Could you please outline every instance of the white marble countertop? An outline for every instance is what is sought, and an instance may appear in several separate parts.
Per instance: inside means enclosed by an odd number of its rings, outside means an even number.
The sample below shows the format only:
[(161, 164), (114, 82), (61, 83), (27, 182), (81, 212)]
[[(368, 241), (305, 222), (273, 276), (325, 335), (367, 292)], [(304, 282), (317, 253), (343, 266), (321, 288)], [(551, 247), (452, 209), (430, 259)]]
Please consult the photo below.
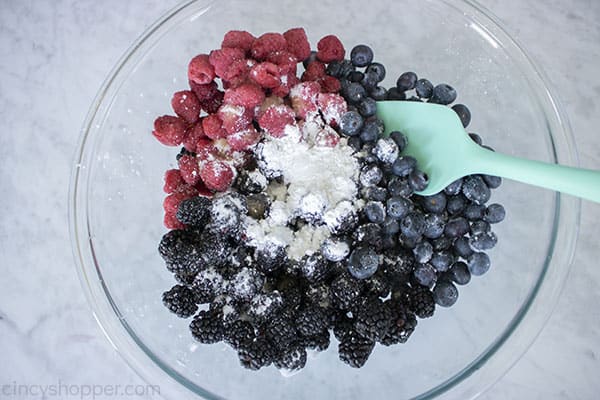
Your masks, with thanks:
[[(178, 0), (117, 1), (59, 0), (50, 2), (6, 0), (0, 2), (0, 118), (2, 129), (0, 136), (0, 207), (2, 218), (0, 229), (0, 257), (2, 280), (0, 295), (0, 387), (27, 384), (144, 384), (114, 351), (94, 321), (75, 272), (68, 235), (67, 216), (67, 193), (71, 164), (81, 124), (93, 97), (107, 73), (133, 40)], [(597, 399), (600, 391), (600, 270), (598, 266), (600, 227), (600, 205), (584, 202), (578, 250), (565, 290), (551, 319), (533, 346), (505, 377), (480, 398), (485, 399)], [(600, 2), (594, 0), (552, 1), (533, 0), (525, 2), (493, 0), (482, 0), (506, 25), (543, 67), (569, 114), (583, 167), (600, 169), (600, 74)], [(0, 392), (0, 398), (11, 398), (9, 392)], [(20, 398), (44, 398), (38, 393)]]

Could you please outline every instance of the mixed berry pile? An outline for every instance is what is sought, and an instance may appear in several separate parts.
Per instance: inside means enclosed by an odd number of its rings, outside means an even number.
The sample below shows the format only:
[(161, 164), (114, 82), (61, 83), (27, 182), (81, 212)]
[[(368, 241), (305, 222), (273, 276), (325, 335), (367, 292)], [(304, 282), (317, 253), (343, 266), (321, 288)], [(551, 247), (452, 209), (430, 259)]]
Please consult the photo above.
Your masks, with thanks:
[[(502, 180), (494, 176), (472, 175), (454, 182), (439, 194), (423, 197), (416, 194), (427, 186), (427, 179), (414, 158), (402, 154), (408, 139), (399, 131), (384, 137), (384, 124), (377, 117), (377, 101), (391, 100), (424, 101), (450, 106), (457, 98), (456, 90), (446, 84), (435, 85), (411, 72), (403, 73), (389, 90), (380, 86), (387, 72), (383, 65), (373, 61), (373, 51), (366, 45), (355, 46), (347, 56), (342, 42), (332, 34), (321, 39), (313, 52), (303, 28), (292, 29), (282, 34), (269, 32), (257, 38), (245, 31), (228, 31), (219, 49), (192, 58), (188, 69), (189, 89), (174, 93), (171, 103), (176, 116), (161, 116), (155, 120), (153, 135), (165, 146), (182, 146), (177, 158), (178, 167), (165, 173), (164, 225), (170, 230), (160, 241), (159, 252), (178, 283), (162, 295), (167, 308), (181, 318), (193, 317), (190, 326), (192, 336), (201, 343), (225, 342), (235, 349), (244, 368), (257, 369), (272, 364), (279, 369), (294, 371), (305, 367), (307, 350), (322, 351), (329, 347), (332, 333), (338, 341), (339, 359), (353, 367), (363, 367), (377, 342), (385, 346), (406, 342), (415, 329), (418, 319), (433, 316), (436, 306), (449, 307), (457, 301), (459, 286), (488, 271), (491, 260), (485, 252), (496, 245), (497, 239), (490, 226), (503, 220), (505, 212), (501, 204), (486, 204)], [(471, 118), (468, 107), (458, 103), (453, 107), (466, 128)], [(308, 166), (319, 168), (321, 161), (328, 170), (316, 173)], [(473, 140), (482, 145), (479, 135), (470, 134)]]

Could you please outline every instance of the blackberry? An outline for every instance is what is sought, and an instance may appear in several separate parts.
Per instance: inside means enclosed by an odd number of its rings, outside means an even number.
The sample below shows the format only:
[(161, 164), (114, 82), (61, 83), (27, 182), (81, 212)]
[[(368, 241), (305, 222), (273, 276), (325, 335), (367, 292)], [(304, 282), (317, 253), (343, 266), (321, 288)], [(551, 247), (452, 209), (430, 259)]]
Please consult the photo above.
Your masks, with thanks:
[(323, 280), (327, 275), (329, 271), (329, 264), (328, 262), (321, 253), (317, 252), (310, 255), (305, 255), (299, 262), (300, 271), (307, 281), (311, 283), (317, 283)]
[(256, 250), (254, 254), (255, 264), (255, 268), (261, 272), (268, 274), (272, 274), (276, 272), (283, 265), (287, 262), (287, 255), (284, 247), (280, 247), (270, 246), (272, 247), (267, 247)]
[(322, 307), (328, 307), (330, 304), (330, 294), (331, 296), (330, 286), (326, 283), (321, 283), (317, 285), (310, 285), (307, 289), (305, 293), (305, 297), (309, 302)]
[(195, 275), (200, 267), (199, 263), (200, 245), (199, 239), (197, 235), (187, 230), (171, 230), (163, 236), (158, 248), (160, 254), (164, 260), (168, 269), (174, 273), (188, 275)]
[(210, 227), (214, 230), (222, 235), (233, 237), (238, 237), (242, 223), (242, 216), (247, 214), (247, 205), (245, 197), (234, 192), (229, 192), (229, 193), (213, 198), (213, 201), (211, 211), (211, 222)]
[(240, 315), (240, 305), (235, 299), (230, 296), (222, 295), (214, 299), (210, 304), (209, 310), (218, 313), (221, 317), (224, 324), (228, 325), (239, 319)]
[(342, 341), (344, 337), (350, 334), (354, 329), (354, 319), (349, 317), (347, 311), (339, 311), (334, 313), (332, 322), (333, 328), (333, 333), (335, 337), (338, 341)]
[(216, 343), (223, 340), (224, 332), (224, 326), (221, 314), (214, 310), (202, 310), (204, 311), (199, 311), (190, 324), (190, 328), (193, 338), (202, 343), (207, 344)]
[(228, 287), (228, 291), (234, 298), (245, 301), (249, 301), (260, 291), (263, 286), (265, 279), (264, 275), (258, 271), (250, 268), (244, 267), (230, 280)]
[(373, 223), (368, 223), (358, 226), (353, 233), (353, 239), (356, 245), (365, 245), (368, 247), (373, 248), (377, 250), (381, 249), (383, 233), (380, 225)]
[(321, 332), (313, 336), (307, 337), (303, 337), (301, 341), (304, 346), (308, 349), (319, 351), (325, 351), (329, 347), (330, 343), (330, 335), (329, 330), (326, 329)]
[(343, 273), (334, 279), (331, 285), (331, 293), (333, 304), (340, 309), (349, 309), (352, 305), (359, 297), (363, 288), (363, 284), (360, 280), (356, 279), (347, 273)]
[(199, 304), (208, 303), (223, 292), (225, 288), (223, 276), (213, 267), (200, 271), (196, 276), (191, 287), (196, 299)]
[(179, 221), (196, 229), (203, 228), (208, 224), (210, 216), (210, 211), (212, 206), (212, 202), (209, 198), (201, 196), (197, 196), (182, 201), (179, 205), (177, 210), (176, 217)]
[(194, 280), (196, 275), (195, 274), (191, 274), (189, 275), (185, 273), (175, 273), (174, 276), (175, 280), (180, 284), (186, 286), (188, 286), (192, 284)]
[(349, 331), (341, 340), (338, 347), (339, 359), (353, 368), (360, 368), (366, 363), (375, 345), (375, 342), (362, 336), (355, 331)]
[(262, 192), (266, 187), (268, 182), (266, 178), (260, 171), (256, 170), (252, 171), (248, 171), (244, 169), (241, 169), (233, 185), (233, 187), (237, 189), (242, 193), (246, 195), (255, 194)]
[(265, 337), (259, 337), (254, 340), (242, 346), (238, 351), (238, 357), (242, 366), (251, 370), (258, 370), (263, 367), (270, 365), (272, 363), (274, 354), (273, 348), (270, 342)]
[(301, 335), (306, 336), (314, 336), (327, 329), (329, 324), (328, 316), (322, 308), (318, 306), (308, 306), (298, 312), (295, 322), (296, 328)]
[(383, 272), (379, 271), (371, 277), (365, 280), (365, 288), (367, 292), (374, 296), (385, 298), (390, 292), (391, 288), (391, 284), (389, 280)]
[(238, 350), (247, 345), (255, 339), (255, 332), (253, 326), (249, 322), (241, 320), (237, 320), (230, 325), (226, 327), (224, 337), (224, 341), (229, 344), (233, 348)]
[(391, 323), (387, 335), (382, 338), (379, 342), (385, 346), (389, 346), (400, 343), (405, 343), (413, 332), (417, 324), (417, 320), (414, 314), (404, 309), (401, 303), (392, 300), (385, 303), (391, 309), (392, 317)]
[(369, 297), (364, 299), (352, 310), (356, 310), (355, 324), (354, 325), (357, 333), (366, 338), (375, 341), (385, 337), (389, 329), (392, 317), (391, 311), (389, 307), (385, 307), (383, 302), (377, 297)]
[(163, 293), (162, 298), (163, 304), (172, 312), (181, 318), (187, 318), (193, 315), (197, 310), (194, 294), (188, 287), (181, 285), (175, 285), (170, 290)]
[(307, 354), (305, 348), (299, 345), (297, 345), (281, 351), (275, 358), (273, 362), (276, 368), (290, 371), (294, 371), (302, 369), (305, 365), (307, 360)]
[(290, 275), (284, 275), (278, 283), (277, 288), (281, 294), (283, 298), (284, 305), (287, 309), (292, 310), (297, 309), (301, 305), (302, 299), (302, 293), (304, 292), (304, 288), (300, 281), (294, 277)]
[(288, 310), (284, 309), (263, 325), (260, 330), (264, 332), (266, 338), (271, 342), (273, 346), (279, 350), (284, 350), (287, 348), (298, 339), (298, 334), (294, 322), (293, 314)]
[(433, 295), (427, 286), (415, 285), (405, 293), (404, 302), (409, 310), (415, 314), (420, 318), (428, 318), (434, 315), (435, 307), (435, 303)]
[(272, 292), (260, 294), (254, 297), (251, 301), (247, 310), (247, 315), (257, 323), (263, 323), (268, 320), (274, 315), (282, 309), (283, 305), (283, 298), (278, 291), (272, 291)]
[(200, 242), (196, 257), (201, 269), (207, 268), (211, 266), (218, 268), (226, 266), (229, 258), (233, 252), (231, 244), (227, 241), (223, 239), (222, 235), (209, 230), (205, 230), (200, 237)]

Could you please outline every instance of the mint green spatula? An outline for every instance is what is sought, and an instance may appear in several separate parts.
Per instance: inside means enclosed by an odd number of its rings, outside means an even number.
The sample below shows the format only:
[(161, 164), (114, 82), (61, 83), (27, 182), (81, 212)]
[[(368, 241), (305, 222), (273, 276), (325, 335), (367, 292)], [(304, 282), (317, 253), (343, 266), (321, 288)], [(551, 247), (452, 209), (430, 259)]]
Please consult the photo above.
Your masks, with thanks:
[(432, 195), (441, 191), (448, 185), (457, 179), (472, 174), (484, 174), (498, 176), (550, 189), (597, 202), (600, 202), (600, 172), (523, 159), (494, 152), (477, 145), (468, 135), (456, 113), (450, 108), (441, 105), (406, 101), (379, 101), (377, 105), (377, 115), (385, 122), (386, 135), (393, 131), (401, 131), (408, 139), (408, 144), (403, 153), (414, 157), (418, 162), (419, 168), (429, 176), (429, 186), (419, 195)]

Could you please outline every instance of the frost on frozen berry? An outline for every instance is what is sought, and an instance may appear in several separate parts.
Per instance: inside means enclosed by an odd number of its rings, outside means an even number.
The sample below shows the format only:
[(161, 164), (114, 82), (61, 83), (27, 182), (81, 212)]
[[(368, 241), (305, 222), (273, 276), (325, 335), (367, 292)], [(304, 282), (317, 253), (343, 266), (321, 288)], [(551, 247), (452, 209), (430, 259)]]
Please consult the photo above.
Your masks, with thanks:
[(292, 104), (292, 106), (297, 116), (301, 118), (306, 118), (307, 114), (318, 112), (317, 100), (320, 90), (320, 85), (315, 82), (302, 82), (293, 87), (290, 92), (290, 97)]
[(265, 33), (256, 39), (253, 43), (251, 47), (251, 54), (254, 59), (259, 60), (263, 60), (271, 53), (278, 52), (276, 51), (286, 50), (287, 46), (287, 43), (283, 35), (279, 33)]
[(377, 141), (375, 148), (373, 150), (373, 154), (382, 162), (386, 164), (392, 164), (397, 159), (399, 154), (399, 150), (397, 145), (393, 139), (389, 138), (382, 138)]
[(339, 121), (341, 121), (341, 117), (346, 113), (347, 109), (347, 104), (345, 100), (340, 95), (331, 93), (320, 93), (317, 98), (317, 104), (326, 123), (334, 127), (338, 125)]
[(194, 123), (198, 121), (201, 109), (201, 105), (198, 99), (193, 91), (189, 90), (185, 90), (174, 93), (171, 102), (172, 107), (175, 113), (186, 121), (190, 123)]
[(259, 85), (264, 88), (270, 89), (278, 87), (281, 83), (281, 73), (280, 69), (276, 64), (269, 62), (263, 62), (253, 66), (249, 74), (250, 78)]
[(205, 54), (201, 54), (194, 57), (190, 62), (188, 66), (188, 79), (198, 84), (207, 84), (211, 82), (215, 77), (215, 69), (213, 65), (209, 62), (209, 56)]
[(187, 126), (184, 120), (174, 116), (165, 115), (157, 118), (154, 122), (154, 129), (152, 133), (157, 140), (161, 143), (168, 146), (177, 146), (181, 144), (185, 136)]
[(229, 88), (236, 87), (245, 82), (251, 69), (254, 65), (254, 60), (238, 59), (233, 61), (221, 77), (223, 84), (225, 88)]
[(224, 104), (218, 110), (217, 114), (221, 121), (223, 129), (229, 134), (246, 129), (252, 123), (253, 110), (239, 105)]
[(285, 133), (285, 127), (289, 125), (293, 125), (296, 123), (294, 110), (284, 105), (274, 105), (267, 108), (258, 119), (258, 122), (262, 130), (274, 137), (282, 137)]
[(335, 35), (329, 35), (324, 37), (318, 42), (317, 47), (318, 50), (317, 55), (317, 59), (322, 62), (329, 63), (333, 61), (343, 61), (345, 54), (345, 50), (343, 45), (340, 40)]
[(261, 138), (261, 134), (253, 127), (249, 127), (249, 128), (239, 131), (233, 133), (227, 137), (227, 142), (233, 150), (238, 151), (242, 151), (250, 149), (254, 146), (259, 142)]
[(291, 53), (284, 50), (271, 53), (267, 56), (266, 61), (276, 64), (280, 69), (282, 75), (288, 74), (292, 75), (296, 78), (297, 67), (298, 61), (295, 56)]
[(192, 186), (196, 184), (200, 181), (200, 167), (197, 160), (195, 156), (189, 155), (183, 155), (178, 161), (181, 176), (186, 183)]
[(209, 189), (220, 191), (226, 190), (232, 183), (234, 176), (234, 172), (228, 164), (217, 160), (205, 162), (203, 165), (200, 173), (202, 180)]
[(307, 59), (310, 55), (311, 51), (310, 46), (305, 30), (302, 28), (292, 28), (284, 33), (283, 35), (286, 41), (288, 51), (295, 55), (297, 60), (303, 60)]
[(246, 31), (232, 30), (226, 33), (221, 44), (222, 49), (224, 47), (238, 48), (243, 50), (249, 52), (256, 38), (250, 33)]
[(230, 89), (225, 92), (224, 102), (234, 105), (236, 105), (253, 108), (261, 104), (265, 98), (265, 93), (258, 85), (247, 82), (233, 89)]
[(221, 49), (211, 51), (209, 56), (209, 60), (210, 64), (214, 67), (214, 70), (217, 76), (222, 77), (226, 74), (228, 70), (231, 66), (236, 60), (241, 60), (245, 59), (245, 53), (243, 49), (226, 47)]

